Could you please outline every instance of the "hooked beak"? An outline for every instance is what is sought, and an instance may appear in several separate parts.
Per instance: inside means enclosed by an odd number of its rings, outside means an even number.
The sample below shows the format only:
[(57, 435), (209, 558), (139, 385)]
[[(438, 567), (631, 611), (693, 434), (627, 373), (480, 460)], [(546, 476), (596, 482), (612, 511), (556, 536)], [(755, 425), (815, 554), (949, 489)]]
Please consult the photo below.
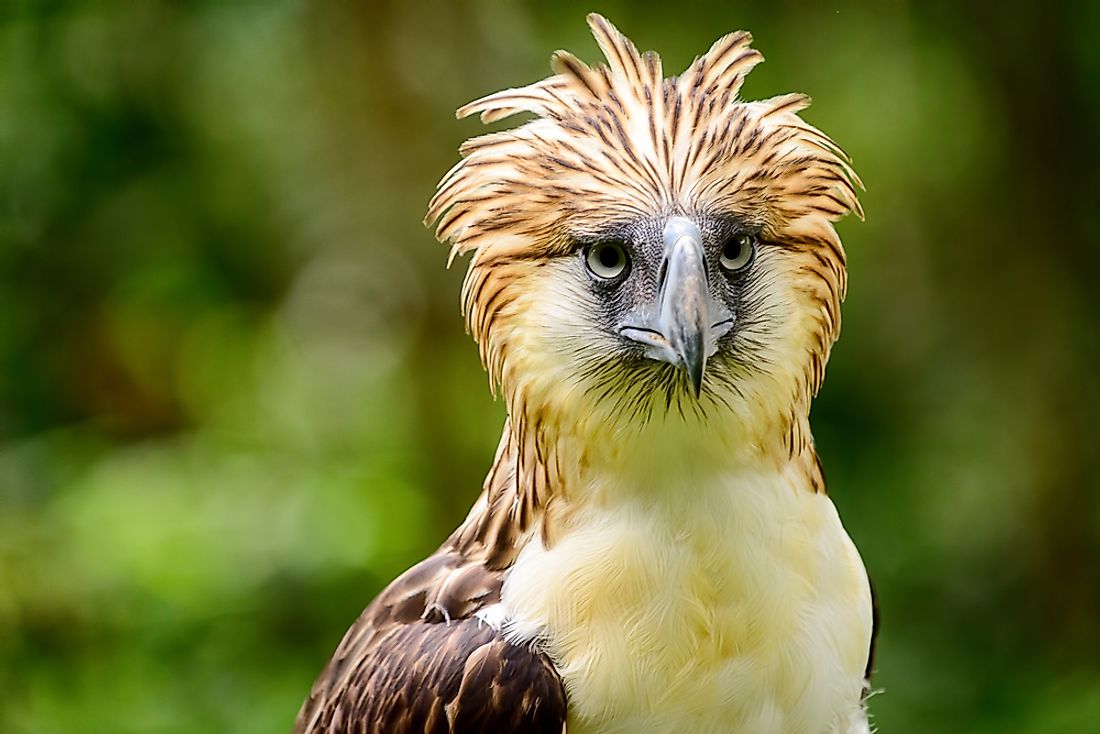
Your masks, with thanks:
[(672, 364), (684, 370), (696, 397), (700, 394), (707, 359), (717, 348), (716, 341), (731, 328), (732, 322), (724, 308), (715, 305), (713, 310), (725, 316), (712, 325), (712, 301), (709, 291), (701, 231), (695, 223), (683, 217), (672, 217), (666, 225), (663, 235), (665, 247), (664, 274), (655, 308), (638, 324), (632, 322), (622, 325), (621, 334), (647, 346), (647, 356)]

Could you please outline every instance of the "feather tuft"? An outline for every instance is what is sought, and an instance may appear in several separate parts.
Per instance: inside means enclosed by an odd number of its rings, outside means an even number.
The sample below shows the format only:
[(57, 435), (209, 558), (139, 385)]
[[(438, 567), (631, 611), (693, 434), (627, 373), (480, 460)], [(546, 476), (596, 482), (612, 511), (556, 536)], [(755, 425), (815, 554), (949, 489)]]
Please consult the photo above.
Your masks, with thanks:
[(450, 258), (473, 252), (463, 299), (468, 328), (481, 345), (482, 355), (495, 381), (504, 362), (499, 344), (489, 344), (491, 327), (514, 299), (506, 293), (515, 278), (511, 264), (559, 256), (574, 251), (578, 240), (640, 218), (666, 216), (671, 212), (701, 212), (737, 218), (759, 228), (762, 238), (806, 255), (804, 271), (815, 280), (805, 286), (823, 302), (821, 345), (831, 344), (839, 327), (839, 303), (845, 289), (844, 253), (832, 223), (849, 213), (864, 217), (858, 194), (863, 186), (847, 154), (828, 136), (798, 116), (811, 102), (805, 94), (786, 94), (759, 101), (745, 101), (738, 97), (747, 74), (764, 59), (743, 30), (722, 36), (680, 75), (665, 78), (661, 58), (652, 50), (641, 54), (635, 44), (602, 15), (592, 13), (586, 20), (607, 63), (590, 65), (566, 50), (555, 51), (550, 60), (552, 76), (528, 85), (495, 92), (458, 108), (458, 117), (478, 116), (487, 124), (524, 112), (534, 117), (516, 127), (468, 139), (460, 148), (461, 159), (441, 180), (424, 219), (441, 241), (451, 244)]

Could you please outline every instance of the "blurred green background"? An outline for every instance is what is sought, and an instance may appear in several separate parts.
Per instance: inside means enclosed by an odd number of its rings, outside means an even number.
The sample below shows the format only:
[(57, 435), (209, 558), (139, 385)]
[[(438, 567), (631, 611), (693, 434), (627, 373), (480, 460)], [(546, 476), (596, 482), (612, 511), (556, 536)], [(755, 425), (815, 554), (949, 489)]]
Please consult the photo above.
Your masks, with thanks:
[(768, 61), (748, 78), (746, 97), (802, 90), (817, 100), (805, 116), (847, 147), (866, 183), (867, 221), (841, 223), (851, 265), (844, 331), (812, 418), (833, 496), (877, 583), (883, 617), (874, 712), (882, 732), (1100, 732), (1100, 379), (1100, 195), (1097, 132), (1100, 128), (1100, 3), (968, 6), (954, 2), (816, 3), (439, 2), (175, 2), (4, 0), (0, 15), (0, 732), (282, 732), (347, 625), (386, 581), (433, 548), (463, 516), (489, 466), (502, 419), (457, 311), (462, 266), (444, 270), (446, 252), (419, 223), (435, 183), (480, 124), (452, 118), (455, 107), (484, 93), (542, 78), (550, 51), (563, 46), (595, 61), (583, 13), (599, 8), (675, 72), (724, 32), (748, 27)]

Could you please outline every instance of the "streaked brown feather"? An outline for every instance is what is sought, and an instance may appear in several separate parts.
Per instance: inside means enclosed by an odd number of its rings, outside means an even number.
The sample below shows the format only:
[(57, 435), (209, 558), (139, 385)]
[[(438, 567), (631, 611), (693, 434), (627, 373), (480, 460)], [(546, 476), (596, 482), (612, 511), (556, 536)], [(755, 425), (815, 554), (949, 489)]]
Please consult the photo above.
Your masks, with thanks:
[(369, 608), (347, 635), (334, 660), (301, 713), (294, 732), (307, 734), (500, 734), (507, 732), (529, 732), (533, 734), (562, 734), (566, 715), (565, 690), (549, 658), (526, 645), (515, 645), (504, 639), (500, 633), (475, 618), (467, 617), (449, 622), (409, 621), (387, 624), (376, 619)]
[(501, 587), (511, 564), (529, 537), (530, 526), (542, 511), (542, 501), (535, 496), (520, 497), (516, 473), (517, 451), (510, 426), (506, 423), (494, 464), (467, 519), (434, 554), (398, 577), (368, 606), (346, 634), (312, 689), (296, 720), (294, 734), (484, 734), (509, 732), (562, 733), (566, 714), (565, 691), (549, 657), (529, 646), (513, 644), (473, 615), (499, 600)]
[[(822, 364), (839, 330), (839, 304), (845, 289), (844, 254), (831, 222), (850, 212), (863, 216), (856, 192), (862, 185), (845, 152), (829, 138), (797, 115), (811, 102), (805, 94), (786, 94), (750, 103), (737, 98), (747, 73), (763, 59), (746, 31), (721, 37), (679, 77), (664, 78), (660, 58), (650, 51), (643, 54), (604, 17), (592, 13), (587, 20), (608, 64), (589, 65), (566, 51), (557, 51), (550, 60), (555, 75), (524, 87), (499, 91), (459, 108), (459, 117), (476, 114), (488, 122), (524, 112), (537, 116), (519, 127), (473, 138), (461, 146), (462, 160), (444, 177), (429, 206), (425, 222), (435, 225), (437, 238), (452, 244), (452, 255), (472, 251), (464, 299), (468, 327), (477, 340), (494, 384), (503, 378), (506, 345), (492, 334), (513, 277), (504, 262), (552, 257), (569, 252), (577, 235), (601, 230), (620, 222), (677, 211), (731, 215), (760, 228), (763, 237), (807, 258), (803, 288), (822, 301)], [(808, 369), (802, 388), (811, 397), (820, 383), (819, 370)], [(813, 264), (822, 255), (831, 261), (825, 268)]]

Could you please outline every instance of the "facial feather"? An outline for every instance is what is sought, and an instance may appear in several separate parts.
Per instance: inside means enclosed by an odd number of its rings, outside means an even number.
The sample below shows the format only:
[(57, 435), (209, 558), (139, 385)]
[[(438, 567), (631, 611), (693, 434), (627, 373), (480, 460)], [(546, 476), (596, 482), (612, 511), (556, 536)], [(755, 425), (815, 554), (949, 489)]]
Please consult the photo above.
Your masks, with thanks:
[[(722, 37), (681, 75), (665, 78), (660, 58), (653, 52), (642, 53), (603, 17), (592, 14), (588, 23), (608, 63), (589, 66), (564, 50), (552, 55), (553, 76), (529, 85), (492, 94), (458, 109), (459, 117), (478, 114), (485, 123), (528, 112), (535, 117), (520, 126), (471, 139), (461, 147), (462, 159), (443, 178), (426, 214), (440, 240), (451, 243), (453, 254), (472, 253), (464, 290), (464, 313), (494, 385), (501, 385), (516, 425), (525, 424), (539, 464), (551, 464), (560, 433), (550, 422), (590, 424), (592, 431), (630, 431), (669, 419), (699, 421), (724, 410), (726, 425), (747, 428), (756, 444), (780, 434), (792, 456), (809, 440), (803, 424), (840, 326), (839, 307), (845, 289), (845, 254), (832, 222), (849, 212), (861, 213), (856, 191), (861, 184), (844, 152), (824, 134), (797, 116), (810, 102), (805, 95), (789, 94), (750, 103), (737, 98), (746, 74), (763, 59), (744, 31)], [(577, 272), (581, 244), (635, 221), (673, 216), (729, 218), (759, 233), (759, 256), (744, 284), (735, 332), (722, 352), (712, 360), (698, 400), (690, 399), (680, 375), (668, 365), (640, 365), (618, 358), (613, 336), (592, 320), (599, 307)]]

